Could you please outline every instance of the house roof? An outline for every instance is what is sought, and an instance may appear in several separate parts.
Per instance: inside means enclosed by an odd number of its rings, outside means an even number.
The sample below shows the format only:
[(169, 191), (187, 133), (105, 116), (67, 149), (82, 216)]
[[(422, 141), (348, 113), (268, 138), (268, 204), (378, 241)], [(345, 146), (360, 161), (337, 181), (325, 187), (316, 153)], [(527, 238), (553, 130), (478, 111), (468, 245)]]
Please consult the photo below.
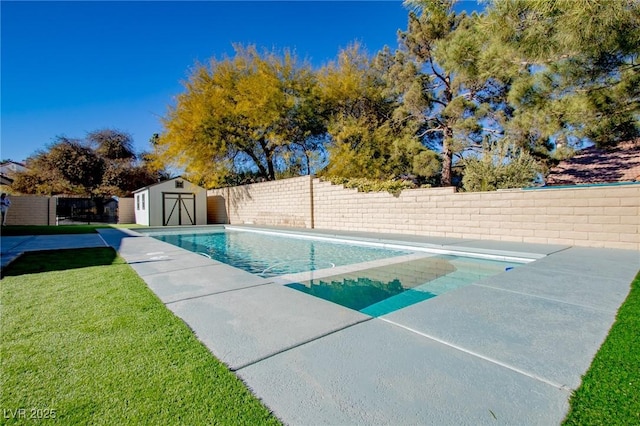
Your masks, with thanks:
[(26, 168), (26, 165), (23, 163), (10, 160), (8, 160), (0, 163), (0, 166), (16, 165), (21, 167)]
[(9, 160), (10, 161), (0, 162), (0, 173), (4, 176), (9, 176), (16, 172), (27, 170), (27, 168), (25, 164)]
[(546, 185), (567, 185), (640, 181), (640, 138), (634, 140), (621, 143), (610, 149), (591, 147), (581, 150), (573, 157), (560, 163), (552, 169), (546, 179)]

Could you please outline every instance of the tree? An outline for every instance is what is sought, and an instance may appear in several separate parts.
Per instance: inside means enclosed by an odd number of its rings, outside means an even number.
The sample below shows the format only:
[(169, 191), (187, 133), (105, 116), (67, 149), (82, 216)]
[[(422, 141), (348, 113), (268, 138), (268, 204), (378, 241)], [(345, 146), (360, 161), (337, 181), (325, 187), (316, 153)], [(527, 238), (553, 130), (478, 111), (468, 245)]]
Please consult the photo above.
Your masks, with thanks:
[(126, 160), (124, 161), (134, 160), (136, 157), (133, 146), (133, 140), (130, 134), (118, 130), (110, 129), (102, 129), (88, 133), (86, 139), (94, 149), (97, 155), (112, 160)]
[(503, 139), (490, 146), (485, 146), (482, 153), (479, 157), (471, 156), (464, 159), (464, 169), (463, 186), (466, 191), (491, 191), (499, 189), (519, 188), (531, 186), (538, 176), (540, 169), (535, 159), (527, 150), (509, 143), (507, 139)]
[(321, 145), (321, 137), (325, 132), (324, 122), (315, 113), (318, 101), (314, 94), (315, 78), (308, 64), (299, 64), (295, 56), (286, 51), (282, 54), (267, 52), (260, 54), (254, 46), (246, 47), (236, 46), (235, 58), (212, 59), (208, 67), (198, 64), (185, 84), (185, 89), (163, 120), (164, 130), (158, 142), (159, 158), (185, 168), (186, 172), (209, 185), (221, 185), (233, 175), (249, 171), (266, 180), (273, 180), (281, 173), (310, 173), (314, 167), (315, 155)]
[(461, 158), (467, 149), (481, 149), (483, 141), (499, 139), (504, 120), (509, 113), (504, 100), (508, 83), (485, 76), (479, 71), (477, 60), (482, 41), (482, 35), (476, 27), (477, 16), (454, 11), (454, 0), (423, 1), (406, 2), (416, 8), (409, 13), (408, 30), (400, 33), (401, 47), (396, 53), (393, 74), (396, 86), (403, 92), (403, 102), (396, 112), (397, 116), (408, 122), (414, 122), (419, 137), (424, 139), (426, 144), (440, 150), (442, 161), (441, 185), (448, 186), (452, 184), (452, 168), (455, 156)]
[(318, 78), (324, 113), (328, 120), (329, 148), (329, 162), (323, 173), (331, 177), (354, 178), (391, 179), (406, 175), (416, 174), (424, 179), (430, 177), (438, 171), (439, 163), (433, 152), (424, 147), (408, 124), (394, 119), (393, 112), (400, 104), (401, 94), (388, 85), (389, 66), (393, 63), (388, 49), (381, 51), (372, 60), (356, 43), (340, 52), (337, 61), (329, 64), (320, 70)]
[(143, 164), (136, 163), (131, 138), (127, 133), (106, 129), (89, 133), (85, 140), (73, 139), (61, 136), (45, 150), (40, 151), (26, 161), (28, 169), (24, 172), (18, 173), (13, 184), (14, 189), (22, 193), (43, 195), (72, 194), (93, 197), (126, 196), (136, 189), (157, 181), (153, 173)]
[(578, 144), (586, 137), (600, 145), (609, 145), (635, 137), (640, 133), (639, 119), (640, 114), (640, 3), (636, 0), (512, 0), (490, 2), (486, 15), (480, 23), (487, 40), (481, 59), (490, 72), (512, 79), (513, 83), (509, 93), (509, 102), (516, 112), (506, 132), (513, 140), (551, 150), (555, 141)]
[(56, 142), (50, 146), (48, 150), (39, 152), (26, 160), (28, 170), (17, 174), (13, 186), (19, 192), (30, 194), (45, 194), (49, 195), (65, 193), (70, 194), (91, 194), (100, 184), (105, 165), (101, 158), (96, 155), (93, 151), (79, 140), (65, 137), (58, 137)]

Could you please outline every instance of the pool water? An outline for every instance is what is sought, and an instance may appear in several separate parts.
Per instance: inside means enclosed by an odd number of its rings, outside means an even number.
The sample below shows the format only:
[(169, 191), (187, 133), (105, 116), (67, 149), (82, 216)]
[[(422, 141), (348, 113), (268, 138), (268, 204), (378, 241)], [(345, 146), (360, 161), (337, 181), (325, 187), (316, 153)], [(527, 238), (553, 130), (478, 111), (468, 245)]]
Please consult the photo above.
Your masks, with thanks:
[(226, 230), (222, 232), (203, 234), (179, 234), (153, 235), (158, 239), (188, 250), (204, 255), (213, 259), (264, 277), (269, 277), (330, 268), (409, 254), (409, 251), (391, 250), (374, 247), (343, 244), (309, 239), (295, 238), (252, 232)]
[[(511, 262), (411, 251), (341, 243), (245, 231), (226, 230), (212, 233), (162, 234), (152, 235), (157, 239), (197, 253), (266, 278), (321, 270), (320, 277), (296, 282), (290, 282), (301, 278), (287, 278), (285, 286), (372, 316), (380, 316), (473, 283), (488, 277), (513, 269), (518, 264)], [(339, 266), (352, 265), (347, 273)]]
[(390, 265), (296, 283), (287, 284), (289, 287), (361, 312), (373, 316), (380, 316), (462, 287), (513, 268), (512, 263), (447, 255), (437, 255)]

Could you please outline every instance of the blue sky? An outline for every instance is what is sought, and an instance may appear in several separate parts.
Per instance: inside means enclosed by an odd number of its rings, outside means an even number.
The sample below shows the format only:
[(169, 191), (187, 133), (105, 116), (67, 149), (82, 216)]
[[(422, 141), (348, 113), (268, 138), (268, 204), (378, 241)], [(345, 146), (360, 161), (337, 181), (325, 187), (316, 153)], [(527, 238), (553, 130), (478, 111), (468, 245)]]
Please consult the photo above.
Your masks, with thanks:
[[(334, 59), (340, 49), (357, 40), (373, 54), (384, 46), (397, 47), (397, 31), (406, 29), (408, 11), (400, 1), (257, 1), (203, 1), (183, 2), (161, 1), (66, 1), (0, 1), (1, 32), (1, 132), (0, 158), (21, 161), (45, 147), (59, 135), (82, 138), (90, 131), (106, 128), (115, 128), (132, 134), (137, 151), (148, 149), (151, 135), (162, 131), (160, 120), (175, 96), (182, 91), (181, 81), (187, 80), (189, 69), (197, 62), (233, 54), (233, 43), (254, 44), (260, 48), (291, 49), (301, 59), (308, 59), (316, 68)], [(474, 1), (460, 4), (467, 9), (478, 7)]]

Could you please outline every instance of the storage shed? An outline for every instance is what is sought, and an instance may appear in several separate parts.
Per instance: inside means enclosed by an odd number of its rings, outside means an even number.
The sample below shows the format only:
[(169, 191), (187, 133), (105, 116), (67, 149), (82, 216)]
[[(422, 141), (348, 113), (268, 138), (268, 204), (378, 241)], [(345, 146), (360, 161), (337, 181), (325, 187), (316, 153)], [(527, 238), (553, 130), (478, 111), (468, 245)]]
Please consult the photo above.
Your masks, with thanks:
[(207, 194), (205, 189), (186, 180), (180, 177), (144, 187), (134, 191), (135, 216), (137, 224), (152, 226), (203, 225), (207, 224)]

